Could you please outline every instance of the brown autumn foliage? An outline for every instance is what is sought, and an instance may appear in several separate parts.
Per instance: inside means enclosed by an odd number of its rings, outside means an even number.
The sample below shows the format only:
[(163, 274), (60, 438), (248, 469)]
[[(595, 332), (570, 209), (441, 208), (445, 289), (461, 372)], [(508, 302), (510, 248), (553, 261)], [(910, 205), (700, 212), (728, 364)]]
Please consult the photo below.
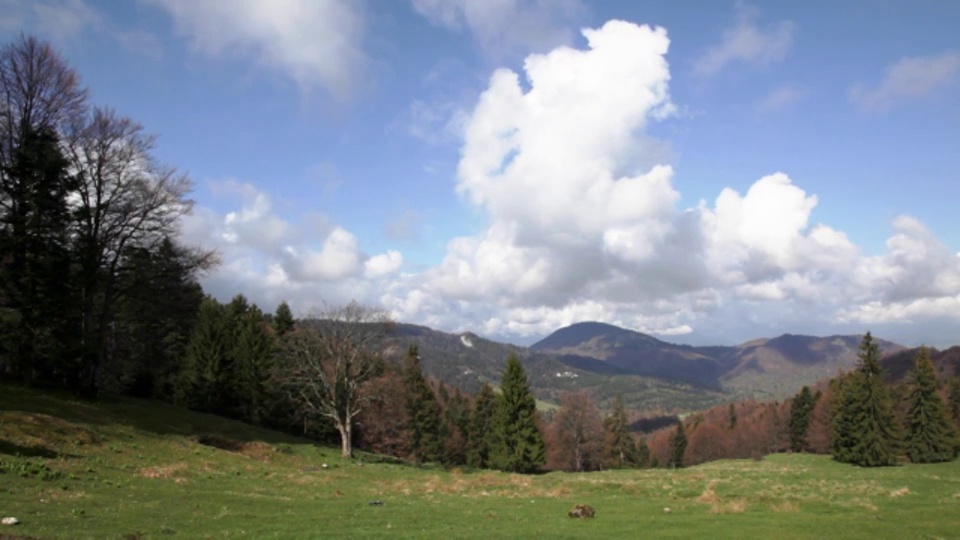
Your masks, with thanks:
[(410, 436), (408, 430), (409, 421), (407, 409), (407, 392), (401, 376), (389, 369), (386, 373), (368, 382), (363, 389), (364, 397), (369, 399), (358, 417), (358, 433), (357, 446), (369, 451), (405, 458), (410, 455)]
[(554, 416), (546, 432), (547, 458), (547, 468), (554, 470), (577, 471), (597, 470), (601, 464), (604, 438), (603, 429), (603, 421), (597, 405), (588, 393), (584, 391), (566, 392), (561, 395), (561, 407)]

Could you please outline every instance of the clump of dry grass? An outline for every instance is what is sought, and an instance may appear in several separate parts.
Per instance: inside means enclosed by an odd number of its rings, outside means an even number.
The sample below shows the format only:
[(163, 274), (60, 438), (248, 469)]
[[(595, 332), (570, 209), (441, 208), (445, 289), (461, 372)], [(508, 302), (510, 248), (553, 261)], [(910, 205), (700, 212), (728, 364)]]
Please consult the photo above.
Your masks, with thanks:
[(907, 487), (903, 487), (890, 492), (890, 498), (897, 498), (901, 497), (910, 493), (910, 489)]
[(782, 501), (771, 505), (772, 511), (779, 513), (792, 513), (800, 511), (800, 506), (797, 502), (793, 501)]
[(185, 463), (182, 462), (169, 465), (149, 467), (143, 468), (138, 471), (139, 475), (146, 478), (157, 479), (169, 479), (178, 473), (185, 471), (189, 466)]
[(725, 502), (717, 502), (711, 505), (710, 514), (725, 514), (742, 513), (746, 511), (747, 507), (747, 502), (743, 498)]
[(708, 484), (704, 491), (698, 496), (696, 500), (701, 503), (711, 504), (715, 504), (719, 502), (719, 497), (715, 494), (715, 489), (717, 482), (716, 480), (711, 480)]

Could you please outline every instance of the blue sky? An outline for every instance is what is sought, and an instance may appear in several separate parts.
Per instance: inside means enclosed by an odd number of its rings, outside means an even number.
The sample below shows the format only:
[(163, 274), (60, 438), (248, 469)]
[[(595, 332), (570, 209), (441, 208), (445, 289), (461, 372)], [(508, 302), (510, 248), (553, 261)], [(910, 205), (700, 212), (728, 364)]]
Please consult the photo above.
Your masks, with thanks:
[(22, 31), (50, 41), (79, 72), (97, 104), (111, 106), (158, 135), (156, 157), (189, 173), (196, 185), (194, 213), (182, 225), (186, 242), (220, 250), (224, 264), (201, 280), (206, 290), (225, 300), (240, 291), (269, 311), (284, 298), (302, 315), (353, 299), (390, 310), (398, 320), (526, 343), (573, 322), (598, 319), (684, 343), (731, 343), (783, 333), (873, 333), (909, 344), (953, 345), (960, 320), (960, 231), (954, 223), (960, 192), (960, 4), (939, 1), (669, 2), (549, 0), (280, 0), (259, 2), (240, 0), (0, 0), (0, 32), (8, 43)]

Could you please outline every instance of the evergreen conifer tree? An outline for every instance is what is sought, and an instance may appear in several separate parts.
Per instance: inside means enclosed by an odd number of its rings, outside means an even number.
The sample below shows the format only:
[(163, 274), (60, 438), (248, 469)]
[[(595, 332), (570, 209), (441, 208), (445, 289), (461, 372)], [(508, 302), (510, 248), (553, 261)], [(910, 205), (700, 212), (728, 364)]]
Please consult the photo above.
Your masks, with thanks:
[(644, 438), (641, 437), (637, 442), (636, 451), (636, 463), (639, 468), (646, 468), (651, 466), (651, 451)]
[(682, 468), (684, 463), (684, 456), (688, 443), (683, 421), (679, 419), (676, 430), (670, 439), (670, 465), (674, 468)]
[(637, 447), (631, 434), (629, 423), (622, 395), (618, 394), (614, 399), (611, 412), (604, 420), (605, 434), (605, 449), (607, 467), (614, 468), (625, 468), (634, 466), (638, 463)]
[(960, 429), (960, 377), (953, 377), (950, 381), (948, 399), (948, 410), (956, 426)]
[(911, 373), (908, 400), (906, 453), (913, 463), (928, 463), (949, 461), (955, 458), (956, 431), (950, 420), (945, 406), (939, 394), (936, 376), (926, 348), (922, 346), (915, 359), (915, 366)]
[(491, 451), (494, 445), (494, 432), (493, 428), (498, 408), (498, 397), (488, 383), (484, 385), (476, 399), (474, 407), (470, 417), (468, 432), (467, 464), (473, 467), (486, 468), (491, 466), (490, 459)]
[(6, 181), (0, 191), (0, 201), (7, 203), (0, 217), (0, 309), (5, 315), (0, 336), (8, 348), (6, 352), (17, 375), (27, 382), (51, 382), (70, 385), (76, 370), (72, 360), (76, 352), (71, 348), (77, 329), (70, 275), (67, 193), (72, 181), (67, 172), (68, 163), (60, 151), (58, 137), (50, 130), (37, 130), (26, 126), (19, 146), (15, 149), (11, 166), (1, 172)]
[(815, 397), (811, 394), (809, 387), (804, 386), (801, 390), (794, 398), (791, 405), (789, 423), (790, 449), (794, 452), (802, 452), (807, 450), (807, 444), (806, 440), (807, 434), (809, 428), (813, 409), (819, 396)]
[(839, 461), (864, 466), (884, 466), (897, 464), (898, 436), (895, 416), (889, 390), (884, 379), (885, 372), (880, 363), (880, 350), (868, 331), (861, 342), (858, 369), (844, 380), (835, 412), (833, 430), (833, 457)]
[(501, 396), (494, 425), (496, 440), (491, 456), (491, 460), (495, 467), (505, 471), (525, 473), (533, 472), (541, 465), (545, 463), (545, 446), (543, 436), (537, 424), (536, 401), (530, 390), (526, 375), (520, 360), (516, 355), (510, 355), (501, 382)]
[(278, 338), (282, 338), (287, 333), (294, 328), (295, 322), (291, 309), (286, 301), (282, 301), (277, 308), (273, 320), (273, 326)]
[(410, 345), (405, 361), (404, 372), (404, 381), (407, 393), (407, 404), (410, 426), (410, 445), (415, 459), (419, 462), (435, 462), (441, 459), (443, 452), (443, 441), (441, 435), (442, 424), (440, 408), (434, 393), (424, 376), (417, 345)]
[(213, 298), (207, 297), (201, 303), (197, 322), (187, 347), (184, 359), (184, 364), (177, 390), (177, 401), (197, 410), (221, 414), (226, 414), (227, 388), (233, 377), (226, 359), (230, 352), (230, 344), (223, 307)]
[(239, 416), (244, 421), (259, 425), (263, 424), (269, 415), (271, 407), (270, 389), (267, 381), (273, 364), (275, 347), (272, 337), (268, 332), (263, 312), (254, 304), (238, 316), (231, 355), (235, 364), (235, 391)]

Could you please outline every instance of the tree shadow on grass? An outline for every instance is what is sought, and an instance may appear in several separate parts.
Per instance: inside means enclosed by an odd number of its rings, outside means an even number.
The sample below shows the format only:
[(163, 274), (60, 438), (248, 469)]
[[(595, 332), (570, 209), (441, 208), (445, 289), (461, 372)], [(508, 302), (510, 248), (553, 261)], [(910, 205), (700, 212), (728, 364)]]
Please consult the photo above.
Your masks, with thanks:
[(0, 454), (4, 454), (13, 456), (30, 457), (38, 457), (48, 459), (52, 459), (60, 457), (74, 457), (69, 455), (59, 453), (43, 446), (36, 445), (28, 446), (20, 445), (0, 438)]

